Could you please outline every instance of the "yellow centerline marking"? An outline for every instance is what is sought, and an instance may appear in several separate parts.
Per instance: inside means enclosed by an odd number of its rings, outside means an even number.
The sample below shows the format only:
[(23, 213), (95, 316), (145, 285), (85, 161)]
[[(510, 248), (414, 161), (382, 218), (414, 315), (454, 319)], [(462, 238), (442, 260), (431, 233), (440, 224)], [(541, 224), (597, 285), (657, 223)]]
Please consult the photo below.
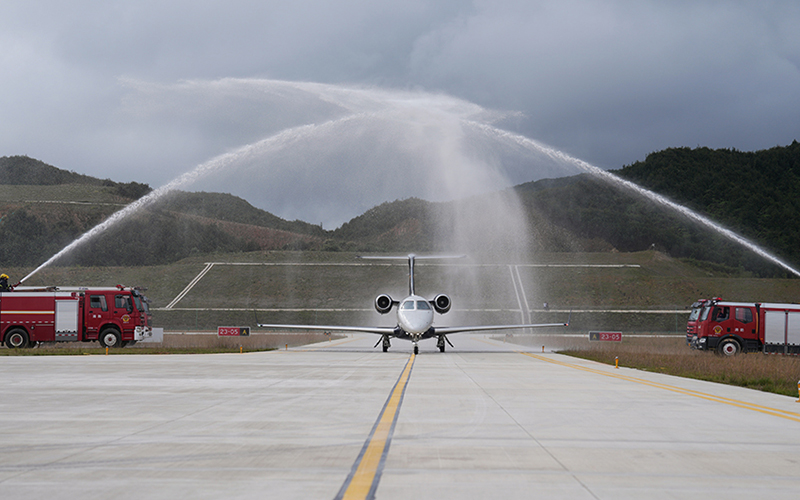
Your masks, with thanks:
[(389, 445), (402, 400), (415, 358), (415, 354), (412, 354), (383, 409), (354, 466), (355, 470), (350, 473), (335, 500), (372, 499), (378, 484)]
[(618, 374), (569, 363), (526, 352), (516, 351), (520, 354), (551, 363), (623, 380), (637, 383), (681, 394), (692, 396), (710, 401), (717, 402), (762, 413), (800, 422), (800, 413), (793, 412), (769, 407), (734, 399), (693, 390), (646, 380), (624, 375)]

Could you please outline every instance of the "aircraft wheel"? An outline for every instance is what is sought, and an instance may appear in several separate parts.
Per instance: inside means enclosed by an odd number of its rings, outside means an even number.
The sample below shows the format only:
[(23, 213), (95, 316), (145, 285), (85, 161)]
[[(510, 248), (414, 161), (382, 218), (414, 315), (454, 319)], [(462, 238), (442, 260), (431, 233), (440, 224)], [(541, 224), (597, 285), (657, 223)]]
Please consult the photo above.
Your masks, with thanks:
[(383, 352), (387, 352), (388, 350), (388, 345), (385, 345), (385, 343), (382, 347)]
[(416, 356), (419, 352), (419, 349), (417, 345), (414, 345), (414, 353)]
[(445, 352), (445, 345), (443, 344), (439, 346), (440, 353), (441, 352)]

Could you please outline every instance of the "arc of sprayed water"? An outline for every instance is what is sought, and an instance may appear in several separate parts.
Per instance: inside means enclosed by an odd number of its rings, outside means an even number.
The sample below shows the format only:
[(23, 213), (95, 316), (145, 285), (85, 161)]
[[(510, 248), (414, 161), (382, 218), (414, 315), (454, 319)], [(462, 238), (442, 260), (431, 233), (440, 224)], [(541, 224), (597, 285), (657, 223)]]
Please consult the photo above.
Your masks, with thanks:
[(323, 129), (334, 127), (346, 122), (366, 117), (369, 114), (352, 114), (334, 120), (330, 120), (319, 124), (309, 124), (285, 129), (274, 135), (257, 142), (246, 145), (230, 152), (219, 155), (196, 167), (123, 208), (73, 241), (22, 279), (19, 283), (24, 282), (39, 271), (116, 224), (138, 210), (150, 205), (168, 193), (184, 185), (189, 184), (223, 167), (253, 156), (267, 149), (276, 151)]
[(504, 141), (511, 142), (526, 149), (542, 153), (556, 160), (569, 162), (588, 173), (621, 186), (642, 195), (654, 202), (669, 208), (741, 245), (767, 260), (787, 270), (795, 275), (800, 277), (800, 272), (782, 260), (768, 252), (749, 240), (680, 204), (674, 202), (665, 197), (586, 162), (521, 135), (506, 131), (486, 124), (473, 121), (465, 121), (465, 123), (489, 135)]

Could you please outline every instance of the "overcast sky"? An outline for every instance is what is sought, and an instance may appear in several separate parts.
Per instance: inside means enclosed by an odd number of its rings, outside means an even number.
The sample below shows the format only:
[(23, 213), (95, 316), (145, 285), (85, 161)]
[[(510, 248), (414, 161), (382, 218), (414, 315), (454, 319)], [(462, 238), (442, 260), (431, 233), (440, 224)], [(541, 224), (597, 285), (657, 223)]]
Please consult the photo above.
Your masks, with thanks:
[[(554, 175), (553, 170), (519, 154), (490, 145), (468, 123), (489, 125), (545, 143), (603, 169), (618, 168), (642, 159), (650, 152), (681, 146), (758, 150), (791, 143), (800, 136), (800, 7), (797, 1), (629, 1), (441, 0), (145, 1), (76, 0), (72, 2), (27, 0), (0, 5), (0, 156), (27, 155), (64, 169), (120, 181), (139, 181), (158, 187), (215, 157), (267, 140), (190, 188), (233, 192), (278, 215), (335, 226), (375, 204), (413, 195), (443, 199)], [(433, 190), (429, 184), (448, 183), (453, 178), (473, 180), (464, 187)], [(425, 184), (402, 181), (403, 177), (421, 177)]]

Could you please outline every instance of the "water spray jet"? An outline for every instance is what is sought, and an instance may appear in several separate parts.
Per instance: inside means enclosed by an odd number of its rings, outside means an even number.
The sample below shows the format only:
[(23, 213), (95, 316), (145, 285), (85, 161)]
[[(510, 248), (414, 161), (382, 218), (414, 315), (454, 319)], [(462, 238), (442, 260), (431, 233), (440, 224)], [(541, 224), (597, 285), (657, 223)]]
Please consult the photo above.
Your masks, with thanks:
[(170, 182), (128, 205), (82, 235), (58, 252), (18, 282), (16, 286), (20, 285), (38, 272), (93, 238), (107, 230), (135, 212), (152, 204), (167, 194), (202, 177), (229, 165), (234, 164), (267, 149), (275, 151), (282, 148), (322, 128), (331, 126), (358, 118), (361, 115), (351, 115), (346, 117), (322, 123), (318, 125), (312, 124), (291, 128), (257, 142), (243, 146), (233, 151), (219, 155), (187, 172)]
[(580, 169), (594, 176), (634, 192), (658, 204), (668, 208), (710, 229), (736, 243), (752, 251), (761, 257), (800, 277), (800, 272), (782, 260), (747, 239), (688, 208), (672, 201), (661, 195), (646, 189), (630, 181), (621, 178), (609, 172), (562, 152), (539, 143), (529, 138), (478, 122), (468, 121), (469, 125), (487, 134), (505, 142), (510, 142), (529, 150), (542, 153), (555, 160), (571, 163)]
[[(508, 114), (485, 109), (473, 103), (445, 95), (340, 86), (316, 83), (261, 80), (224, 79), (214, 82), (191, 82), (164, 88), (166, 92), (202, 91), (208, 88), (214, 92), (248, 91), (269, 92), (281, 97), (288, 90), (304, 93), (336, 108), (337, 117), (317, 124), (308, 124), (286, 128), (264, 139), (215, 157), (127, 206), (68, 245), (20, 281), (24, 282), (40, 270), (125, 218), (174, 190), (227, 167), (286, 149), (301, 140), (315, 138), (326, 139), (324, 131), (337, 132), (332, 143), (321, 141), (321, 147), (340, 146), (351, 130), (341, 126), (352, 121), (361, 127), (355, 132), (374, 131), (392, 138), (388, 143), (400, 142), (401, 149), (390, 149), (381, 164), (392, 175), (391, 164), (397, 162), (398, 153), (417, 164), (419, 177), (432, 178), (437, 189), (427, 195), (455, 199), (490, 192), (501, 182), (510, 185), (507, 171), (490, 169), (492, 163), (479, 153), (472, 156), (466, 153), (471, 141), (464, 140), (464, 128), (471, 128), (490, 140), (521, 149), (526, 155), (534, 152), (545, 155), (561, 167), (567, 164), (640, 194), (705, 226), (800, 277), (798, 271), (744, 238), (685, 207), (592, 165), (523, 136), (490, 125)], [(494, 206), (484, 215), (495, 222), (502, 219), (510, 226), (523, 227), (524, 214), (519, 204), (512, 201), (504, 206)], [(471, 240), (475, 230), (467, 222), (475, 217), (468, 211), (454, 215), (455, 226), (464, 241)], [(305, 99), (289, 99), (287, 106), (306, 106)], [(409, 195), (397, 192), (398, 184), (388, 183), (394, 191), (388, 196)], [(429, 164), (440, 170), (431, 175)], [(257, 184), (253, 178), (248, 177), (247, 182)], [(383, 123), (394, 128), (380, 128)], [(472, 161), (476, 165), (464, 167)]]

